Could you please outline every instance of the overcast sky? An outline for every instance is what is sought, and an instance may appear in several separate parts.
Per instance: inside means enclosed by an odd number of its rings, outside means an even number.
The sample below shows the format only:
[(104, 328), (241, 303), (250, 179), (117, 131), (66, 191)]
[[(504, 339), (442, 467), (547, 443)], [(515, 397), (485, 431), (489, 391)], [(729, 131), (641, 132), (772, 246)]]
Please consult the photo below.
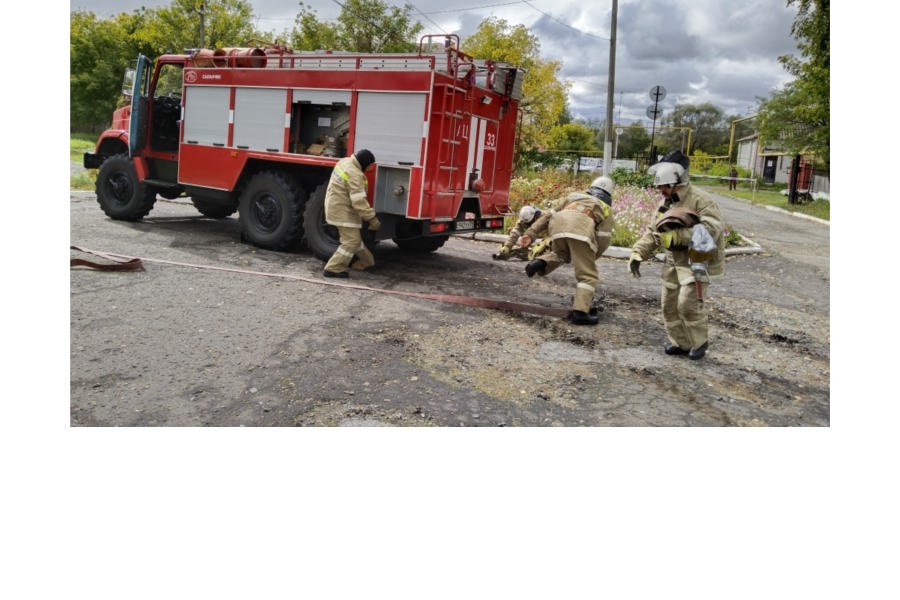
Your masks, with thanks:
[[(789, 31), (797, 10), (782, 0), (618, 0), (614, 108), (614, 122), (627, 125), (637, 120), (649, 122), (646, 112), (652, 101), (648, 93), (657, 84), (668, 92), (659, 107), (667, 114), (677, 104), (710, 102), (729, 115), (751, 115), (759, 97), (765, 97), (790, 79), (776, 58), (783, 54), (797, 54), (796, 44)], [(488, 0), (479, 8), (475, 0), (460, 0), (457, 8), (443, 0), (415, 0), (413, 14), (424, 26), (423, 33), (456, 33), (462, 39), (474, 32), (481, 19), (492, 15), (529, 28), (540, 41), (541, 58), (561, 61), (561, 78), (572, 82), (569, 104), (574, 117), (605, 118), (612, 0)], [(258, 29), (280, 33), (291, 28), (299, 5), (297, 0), (253, 0)], [(70, 9), (90, 11), (102, 18), (141, 7), (169, 6), (170, 0), (71, 0)], [(337, 0), (306, 0), (321, 20), (333, 20), (341, 10)], [(401, 0), (392, 3), (402, 7)]]

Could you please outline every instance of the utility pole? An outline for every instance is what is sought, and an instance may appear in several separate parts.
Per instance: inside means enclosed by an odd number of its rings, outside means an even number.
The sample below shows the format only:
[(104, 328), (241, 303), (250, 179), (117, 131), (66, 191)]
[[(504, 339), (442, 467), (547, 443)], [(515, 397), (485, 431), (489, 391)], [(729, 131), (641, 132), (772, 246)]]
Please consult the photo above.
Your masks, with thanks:
[(199, 9), (200, 20), (199, 37), (199, 48), (204, 48), (204, 29), (205, 7), (205, 2), (201, 1)]
[(612, 6), (610, 36), (609, 65), (608, 72), (607, 100), (606, 115), (606, 123), (604, 139), (604, 158), (602, 171), (603, 175), (608, 175), (612, 156), (613, 126), (614, 93), (615, 85), (615, 60), (616, 40), (617, 12), (618, 0), (612, 0)]

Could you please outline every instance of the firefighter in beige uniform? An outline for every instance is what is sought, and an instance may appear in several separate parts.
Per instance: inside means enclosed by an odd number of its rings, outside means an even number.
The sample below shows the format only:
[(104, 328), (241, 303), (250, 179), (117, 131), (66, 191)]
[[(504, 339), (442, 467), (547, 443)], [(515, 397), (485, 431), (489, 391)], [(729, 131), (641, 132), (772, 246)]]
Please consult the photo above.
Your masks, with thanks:
[[(708, 314), (703, 302), (698, 298), (689, 255), (693, 227), (683, 227), (661, 233), (653, 227), (649, 227), (633, 246), (629, 262), (629, 268), (634, 277), (640, 277), (640, 263), (653, 255), (659, 247), (665, 249), (665, 261), (661, 276), (661, 296), (662, 314), (669, 341), (664, 348), (665, 353), (671, 355), (686, 355), (695, 360), (703, 357), (708, 347)], [(657, 216), (665, 216), (673, 208), (691, 211), (699, 217), (699, 226), (705, 227), (715, 242), (716, 248), (706, 267), (709, 278), (718, 278), (724, 274), (724, 250), (723, 235), (724, 225), (719, 207), (708, 193), (693, 187), (688, 181), (687, 171), (681, 163), (661, 162), (655, 165), (654, 184), (664, 197)], [(708, 281), (702, 281), (701, 294), (705, 298)]]
[(599, 316), (589, 313), (599, 279), (596, 261), (609, 246), (614, 222), (611, 206), (614, 183), (609, 177), (602, 176), (595, 179), (586, 192), (574, 192), (559, 201), (556, 206), (541, 217), (519, 238), (520, 247), (526, 247), (546, 230), (551, 240), (551, 251), (531, 261), (525, 266), (526, 274), (531, 278), (536, 272), (543, 277), (565, 263), (572, 263), (577, 283), (570, 320), (574, 324), (598, 324)]
[(520, 247), (517, 242), (527, 229), (531, 225), (542, 215), (542, 211), (534, 205), (525, 205), (520, 209), (517, 222), (510, 231), (506, 240), (492, 257), (495, 260), (507, 260), (512, 257), (524, 259), (528, 259), (528, 248)]
[(370, 250), (364, 244), (361, 233), (362, 222), (367, 222), (369, 230), (376, 231), (381, 226), (374, 209), (368, 204), (366, 171), (375, 161), (374, 155), (368, 149), (360, 149), (350, 156), (343, 158), (335, 165), (327, 188), (325, 200), (325, 219), (328, 224), (336, 227), (339, 233), (340, 245), (325, 265), (323, 275), (327, 277), (348, 278), (348, 266), (360, 270), (374, 265), (374, 258)]

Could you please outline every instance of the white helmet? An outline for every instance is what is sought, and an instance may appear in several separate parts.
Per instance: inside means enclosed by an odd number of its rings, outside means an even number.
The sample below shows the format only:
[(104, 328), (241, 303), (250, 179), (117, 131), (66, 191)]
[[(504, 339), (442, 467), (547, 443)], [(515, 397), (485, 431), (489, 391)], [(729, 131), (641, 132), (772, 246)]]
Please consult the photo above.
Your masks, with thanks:
[(615, 186), (615, 184), (612, 179), (606, 176), (599, 176), (591, 184), (587, 192), (589, 194), (600, 200), (610, 206), (612, 202), (612, 192)]
[(683, 166), (677, 163), (667, 162), (662, 162), (654, 165), (654, 186), (669, 185), (678, 185), (686, 181), (685, 170)]
[(519, 215), (519, 219), (525, 222), (531, 222), (535, 218), (536, 210), (534, 206), (528, 205), (524, 205), (520, 210)]
[(599, 176), (591, 183), (590, 187), (594, 187), (599, 188), (605, 191), (611, 195), (615, 187), (615, 183), (610, 177), (606, 176)]

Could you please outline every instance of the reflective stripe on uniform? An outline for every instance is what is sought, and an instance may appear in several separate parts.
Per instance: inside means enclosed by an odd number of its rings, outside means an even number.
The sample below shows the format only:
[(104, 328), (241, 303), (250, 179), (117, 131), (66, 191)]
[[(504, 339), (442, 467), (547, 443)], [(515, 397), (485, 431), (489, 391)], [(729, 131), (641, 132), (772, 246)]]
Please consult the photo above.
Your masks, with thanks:
[(329, 220), (325, 220), (329, 224), (337, 227), (341, 227), (354, 228), (361, 229), (362, 227), (361, 223), (357, 221), (355, 222), (344, 222)]
[(360, 191), (362, 192), (357, 192), (350, 195), (351, 204), (361, 200), (366, 200), (367, 196), (366, 192), (364, 191)]
[(591, 239), (586, 236), (579, 235), (567, 232), (563, 233), (558, 233), (551, 236), (551, 239), (567, 238), (580, 240), (588, 244), (593, 248), (596, 240)]
[(588, 290), (592, 293), (596, 291), (596, 286), (594, 285), (589, 284), (585, 282), (578, 282), (576, 287), (582, 289)]
[(342, 255), (342, 256), (351, 257), (355, 255), (345, 250), (341, 247), (339, 246), (336, 251), (336, 253)]
[(335, 166), (332, 174), (336, 174), (340, 177), (346, 181), (349, 181), (349, 175), (337, 166)]

